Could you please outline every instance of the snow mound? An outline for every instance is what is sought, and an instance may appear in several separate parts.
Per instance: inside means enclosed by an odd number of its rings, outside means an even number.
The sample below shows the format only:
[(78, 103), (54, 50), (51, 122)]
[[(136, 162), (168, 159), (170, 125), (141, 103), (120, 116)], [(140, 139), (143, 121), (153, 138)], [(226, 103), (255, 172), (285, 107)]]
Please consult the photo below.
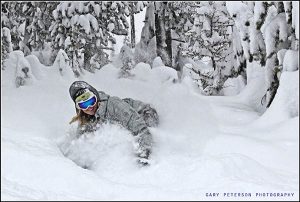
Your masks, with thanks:
[[(46, 77), (36, 81), (33, 85), (18, 89), (14, 86), (2, 85), (2, 98), (1, 143), (1, 163), (3, 189), (1, 193), (5, 200), (48, 200), (180, 200), (209, 200), (205, 193), (216, 192), (253, 192), (293, 192), (294, 196), (286, 199), (297, 199), (299, 195), (299, 153), (298, 116), (273, 127), (269, 126), (271, 116), (281, 115), (274, 104), (269, 110), (274, 110), (260, 128), (254, 123), (258, 116), (248, 103), (255, 105), (264, 82), (264, 69), (254, 65), (250, 66), (248, 84), (238, 96), (203, 96), (190, 89), (192, 83), (188, 76), (181, 82), (173, 83), (172, 79), (176, 76), (176, 70), (163, 66), (152, 69), (146, 63), (141, 63), (135, 69), (136, 73), (135, 77), (118, 79), (119, 69), (110, 64), (103, 67), (94, 74), (86, 72), (80, 79), (89, 83), (97, 89), (122, 98), (129, 97), (153, 104), (160, 117), (159, 127), (149, 129), (153, 136), (154, 143), (151, 158), (151, 167), (141, 167), (137, 166), (132, 143), (133, 137), (128, 131), (118, 125), (104, 124), (95, 132), (78, 137), (74, 136), (75, 124), (70, 127), (68, 123), (75, 112), (74, 104), (69, 95), (68, 88), (75, 79), (67, 79), (58, 75), (57, 69), (49, 67), (42, 70)], [(296, 92), (298, 81), (297, 72), (283, 72), (281, 80), (281, 85), (274, 103), (279, 102), (292, 112), (298, 99), (291, 101), (289, 96)], [(3, 75), (3, 84), (11, 79)], [(3, 74), (16, 69), (7, 67)], [(295, 90), (285, 90), (290, 85)], [(226, 199), (238, 200), (243, 198), (231, 198)], [(275, 199), (268, 197), (255, 199)], [(33, 107), (32, 97), (36, 98)], [(90, 170), (81, 168), (87, 166)], [(297, 114), (290, 114), (291, 118)]]
[(55, 68), (60, 75), (65, 77), (70, 78), (68, 79), (74, 78), (74, 73), (69, 64), (69, 59), (65, 51), (61, 49), (60, 49), (54, 62), (53, 67), (54, 68)]
[(173, 81), (173, 80), (178, 78), (177, 73), (178, 72), (174, 69), (166, 66), (162, 66), (152, 69), (152, 75), (153, 79), (161, 82), (168, 81)]
[[(108, 81), (112, 79), (116, 79), (118, 78), (119, 70), (119, 69), (115, 67), (115, 66), (111, 64), (106, 64), (108, 65), (104, 65), (101, 69), (101, 71), (97, 72), (101, 78), (106, 80), (107, 79)], [(93, 77), (94, 74), (89, 75), (92, 77)]]
[(263, 114), (259, 121), (263, 122), (272, 123), (277, 123), (294, 117), (299, 116), (299, 69), (298, 71), (290, 72), (283, 72), (280, 79), (280, 84), (275, 97), (271, 105), (267, 111)]
[(149, 79), (149, 77), (151, 73), (151, 67), (150, 65), (146, 63), (141, 62), (139, 63), (133, 68), (131, 72), (135, 75), (135, 77), (139, 79), (144, 81), (148, 81)]
[(223, 91), (225, 96), (230, 96), (239, 94), (244, 87), (245, 87), (245, 83), (244, 79), (240, 74), (238, 77), (234, 78), (229, 78), (225, 81), (224, 86), (224, 87)]
[(294, 71), (298, 70), (299, 66), (298, 59), (299, 61), (299, 51), (289, 50), (287, 50), (284, 57), (283, 64), (283, 71)]
[(256, 61), (251, 62), (253, 63), (247, 63), (247, 84), (243, 90), (242, 90), (238, 96), (242, 102), (249, 104), (252, 107), (257, 111), (261, 113), (265, 111), (265, 107), (261, 104), (261, 101), (267, 89), (267, 87), (265, 79), (265, 69), (260, 66)]
[(120, 50), (119, 58), (120, 56), (121, 60), (125, 60), (123, 59), (128, 58), (132, 59), (133, 57), (133, 53), (131, 49), (131, 48), (126, 45), (123, 45)]
[(153, 69), (150, 68), (152, 67), (148, 64), (144, 63), (139, 63), (132, 69), (132, 73), (136, 76), (134, 78), (138, 80), (150, 82), (156, 83), (154, 82), (161, 82), (172, 81), (178, 77), (175, 69), (165, 66), (160, 66)]
[(152, 67), (153, 68), (160, 67), (161, 66), (165, 66), (161, 58), (162, 57), (157, 57), (153, 60)]
[(41, 80), (45, 76), (44, 72), (42, 72), (41, 68), (45, 68), (46, 67), (42, 64), (40, 62), (37, 56), (33, 55), (29, 55), (25, 57), (29, 63), (31, 67), (32, 72), (36, 79)]
[(7, 79), (3, 80), (2, 85), (6, 85), (11, 86), (18, 87), (26, 85), (30, 85), (36, 80), (33, 75), (32, 72), (30, 63), (28, 62), (24, 56), (24, 53), (21, 51), (11, 51), (8, 58), (5, 62), (4, 66), (6, 67), (4, 71), (2, 71), (3, 75), (3, 76)]
[(277, 56), (279, 63), (279, 65), (283, 65), (284, 58), (287, 51), (287, 49), (282, 49), (277, 52)]

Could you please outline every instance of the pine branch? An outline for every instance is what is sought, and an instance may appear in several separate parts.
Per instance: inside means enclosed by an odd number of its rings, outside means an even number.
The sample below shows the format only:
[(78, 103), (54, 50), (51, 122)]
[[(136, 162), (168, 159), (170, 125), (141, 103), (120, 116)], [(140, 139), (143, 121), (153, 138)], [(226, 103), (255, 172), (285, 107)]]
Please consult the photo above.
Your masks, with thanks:
[(176, 38), (172, 38), (171, 40), (180, 42), (185, 43), (186, 41), (181, 40), (183, 39)]

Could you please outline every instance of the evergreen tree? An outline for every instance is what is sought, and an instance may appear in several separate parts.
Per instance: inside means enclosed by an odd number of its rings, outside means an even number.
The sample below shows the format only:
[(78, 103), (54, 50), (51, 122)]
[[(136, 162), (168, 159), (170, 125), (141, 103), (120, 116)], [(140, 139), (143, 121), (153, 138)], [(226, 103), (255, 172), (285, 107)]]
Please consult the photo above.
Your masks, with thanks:
[[(155, 53), (150, 54), (153, 61), (156, 56), (162, 57), (163, 63), (178, 70), (180, 69), (178, 64), (180, 51), (178, 48), (180, 46), (185, 42), (185, 37), (184, 32), (188, 30), (191, 25), (192, 18), (191, 17), (190, 10), (195, 2), (153, 2), (148, 4), (147, 9), (145, 20), (145, 24), (143, 28), (142, 35), (141, 44), (138, 44), (144, 48), (141, 49), (148, 48), (147, 46), (155, 47)], [(153, 64), (150, 60), (149, 64)]]
[[(296, 50), (297, 50), (298, 42), (298, 40), (296, 36), (295, 27), (293, 24), (293, 18), (295, 21), (295, 17), (296, 19), (298, 18), (297, 16), (293, 16), (293, 7), (295, 11), (295, 9), (297, 9), (295, 2), (289, 1), (285, 2), (282, 3), (284, 3), (284, 7), (286, 15), (286, 20), (288, 28), (289, 37), (289, 41), (291, 41), (291, 49)], [(293, 4), (294, 2), (294, 6)]]
[(172, 67), (176, 69), (179, 74), (181, 74), (182, 69), (187, 59), (182, 53), (184, 51), (184, 47), (188, 44), (186, 44), (187, 38), (185, 34), (187, 31), (191, 29), (193, 25), (192, 22), (194, 21), (194, 17), (192, 14), (195, 8), (199, 3), (200, 2), (178, 2), (174, 1), (176, 2), (168, 2), (168, 7), (166, 19), (171, 30), (172, 44)]
[(119, 58), (121, 62), (122, 60), (122, 66), (119, 75), (119, 77), (128, 77), (133, 75), (130, 72), (130, 71), (134, 66), (133, 54), (129, 46), (125, 45), (124, 44), (120, 51)]
[[(250, 62), (254, 60), (260, 61), (260, 64), (265, 68), (266, 74), (267, 91), (265, 95), (262, 99), (262, 104), (267, 107), (270, 106), (276, 94), (279, 85), (280, 75), (282, 71), (282, 65), (280, 61), (283, 57), (281, 53), (288, 49), (298, 50), (298, 41), (293, 24), (293, 2), (283, 2), (280, 1), (276, 2), (244, 2), (245, 7), (233, 16), (237, 27), (239, 31), (244, 37), (242, 39), (243, 53), (246, 59)], [(243, 43), (244, 39), (247, 39), (248, 43)], [(246, 18), (248, 19), (248, 23), (244, 23)], [(246, 53), (248, 49), (250, 53)]]
[(234, 24), (233, 28), (232, 35), (231, 37), (232, 41), (233, 54), (229, 55), (231, 56), (231, 66), (232, 64), (231, 71), (229, 77), (236, 77), (240, 75), (243, 77), (245, 82), (246, 82), (247, 78), (246, 70), (247, 66), (247, 60), (244, 54), (243, 46), (242, 46), (240, 33), (238, 31), (236, 26)]
[[(100, 66), (106, 65), (109, 55), (103, 50), (112, 48), (108, 46), (110, 42), (115, 43), (115, 40), (111, 34), (118, 34), (127, 35), (128, 33), (127, 29), (128, 25), (125, 12), (127, 7), (126, 3), (120, 2), (61, 2), (53, 12), (55, 21), (50, 28), (51, 34), (54, 38), (52, 42), (53, 48), (57, 50), (61, 49), (65, 49), (71, 61), (71, 65), (75, 73), (79, 75), (83, 68), (91, 72), (95, 71), (94, 66), (95, 68), (94, 62), (102, 58)], [(91, 66), (91, 58), (93, 64)]]
[(264, 2), (256, 2), (254, 3), (254, 7), (253, 9), (259, 12), (255, 12), (251, 22), (252, 23), (251, 27), (249, 21), (250, 31), (250, 53), (254, 60), (259, 61), (262, 66), (264, 66), (266, 62), (266, 49), (265, 44), (261, 30), (261, 26), (262, 26), (265, 20), (267, 12), (269, 6), (268, 3)]
[(131, 48), (135, 48), (136, 41), (135, 32), (135, 17), (134, 17), (137, 13), (141, 12), (148, 3), (145, 1), (137, 1), (135, 2), (129, 2), (128, 9), (129, 9), (130, 23), (130, 29), (131, 27), (130, 36), (130, 46)]
[[(123, 40), (123, 45), (125, 45), (129, 47), (131, 47), (132, 43), (130, 42), (132, 42), (129, 37), (130, 36), (125, 36)], [(120, 50), (120, 52), (121, 52), (121, 51)]]
[(2, 27), (8, 27), (11, 31), (12, 40), (13, 44), (13, 49), (16, 50), (20, 49), (27, 55), (31, 53), (34, 50), (40, 50), (44, 48), (44, 45), (47, 40), (47, 36), (49, 38), (48, 29), (51, 23), (52, 17), (51, 19), (52, 14), (51, 13), (55, 7), (59, 3), (55, 2), (3, 2), (2, 5)]
[(172, 41), (171, 30), (170, 25), (168, 20), (166, 20), (166, 16), (168, 16), (168, 2), (156, 2), (154, 3), (155, 11), (154, 9), (155, 19), (155, 26), (156, 46), (157, 56), (161, 57), (161, 58), (163, 62), (166, 66), (172, 67)]
[(45, 47), (45, 43), (51, 41), (49, 33), (49, 30), (48, 30), (51, 25), (51, 23), (54, 19), (52, 15), (52, 13), (56, 7), (59, 3), (57, 2), (32, 2), (32, 5), (34, 8), (32, 19), (29, 26), (27, 28), (30, 34), (30, 38), (29, 38), (28, 42), (32, 48), (32, 50), (43, 50)]
[(22, 5), (24, 5), (24, 3), (16, 2), (10, 2), (6, 1), (8, 2), (1, 2), (1, 10), (2, 8), (1, 17), (1, 26), (3, 27), (7, 27), (10, 31), (12, 44), (13, 46), (13, 50), (19, 50), (20, 48), (20, 41), (21, 43), (23, 36), (24, 38), (24, 34), (20, 29), (25, 20), (24, 19), (21, 15), (22, 9)]
[(266, 94), (266, 103), (268, 108), (273, 100), (279, 86), (279, 73), (282, 69), (279, 68), (279, 61), (277, 57), (277, 54), (280, 49), (285, 49), (289, 48), (290, 44), (288, 40), (288, 27), (286, 21), (286, 15), (284, 9), (283, 2), (278, 2), (275, 4), (276, 8), (276, 16), (272, 19), (270, 21), (266, 26), (264, 32), (265, 37), (267, 58), (266, 61), (266, 79), (268, 87)]
[[(218, 94), (222, 89), (223, 85), (227, 78), (231, 76), (231, 65), (233, 54), (232, 38), (233, 22), (228, 12), (224, 3), (220, 2), (201, 2), (194, 11), (194, 24), (192, 29), (187, 32), (188, 42), (188, 46), (186, 52), (186, 54), (196, 60), (200, 60), (204, 57), (209, 57), (211, 60), (211, 64), (214, 71), (213, 73), (206, 73), (205, 78), (200, 79), (200, 86), (206, 94)], [(196, 71), (202, 78), (201, 71)]]
[(1, 42), (2, 40), (1, 48), (1, 66), (4, 71), (5, 67), (4, 64), (6, 59), (7, 59), (9, 54), (12, 50), (12, 46), (10, 30), (6, 27), (3, 27), (1, 33)]
[(156, 56), (156, 46), (155, 31), (155, 27), (154, 20), (155, 22), (154, 11), (154, 2), (150, 2), (147, 6), (146, 11), (144, 23), (144, 27), (142, 29), (141, 35), (141, 39), (139, 43), (138, 42), (134, 51), (134, 60), (136, 64), (140, 63), (141, 62), (147, 63), (151, 65), (153, 60)]

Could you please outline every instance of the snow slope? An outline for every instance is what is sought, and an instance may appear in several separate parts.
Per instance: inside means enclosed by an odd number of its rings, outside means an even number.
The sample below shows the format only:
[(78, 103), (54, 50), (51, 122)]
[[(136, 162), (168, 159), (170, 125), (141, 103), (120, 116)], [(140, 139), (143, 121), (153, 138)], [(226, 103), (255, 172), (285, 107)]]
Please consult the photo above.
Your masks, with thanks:
[[(248, 96), (256, 95), (253, 90), (258, 81), (254, 76), (243, 92), (236, 96), (220, 97), (206, 97), (200, 95), (186, 77), (182, 83), (174, 83), (177, 73), (167, 67), (157, 67), (153, 70), (141, 63), (133, 72), (136, 77), (118, 79), (118, 69), (109, 64), (95, 74), (87, 73), (78, 80), (85, 80), (97, 89), (122, 98), (130, 97), (150, 103), (158, 110), (161, 122), (158, 128), (150, 128), (155, 141), (150, 167), (140, 167), (136, 165), (132, 148), (132, 137), (129, 132), (117, 125), (105, 124), (97, 132), (76, 139), (73, 132), (76, 126), (67, 124), (75, 114), (74, 105), (68, 93), (68, 88), (75, 78), (62, 77), (55, 66), (49, 67), (31, 62), (40, 72), (40, 78), (27, 85), (15, 89), (12, 77), (6, 71), (2, 71), (1, 86), (2, 95), (1, 104), (1, 195), (3, 200), (299, 200), (299, 123), (299, 115), (287, 116), (279, 120), (270, 117), (283, 115), (279, 108), (283, 106), (281, 101), (265, 118), (255, 107), (255, 103), (247, 100)], [(280, 197), (256, 195), (260, 193), (293, 193), (293, 195)], [(225, 193), (252, 193), (251, 197), (233, 196)], [(83, 169), (80, 164), (90, 164), (91, 170)], [(8, 60), (8, 68), (14, 66), (15, 60)], [(207, 193), (220, 193), (214, 197), (207, 196)], [(298, 72), (289, 72), (299, 82), (295, 76)], [(293, 92), (300, 90), (295, 86)]]

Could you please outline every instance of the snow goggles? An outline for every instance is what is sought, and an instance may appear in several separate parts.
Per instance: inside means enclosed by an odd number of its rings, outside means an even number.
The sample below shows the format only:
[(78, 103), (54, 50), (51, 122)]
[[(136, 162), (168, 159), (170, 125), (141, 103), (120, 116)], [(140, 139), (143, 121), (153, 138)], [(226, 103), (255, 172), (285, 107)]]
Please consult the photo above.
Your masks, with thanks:
[(80, 109), (86, 110), (87, 108), (95, 105), (97, 101), (97, 99), (96, 95), (87, 89), (86, 89), (84, 93), (79, 96), (75, 99), (76, 106), (79, 110)]

